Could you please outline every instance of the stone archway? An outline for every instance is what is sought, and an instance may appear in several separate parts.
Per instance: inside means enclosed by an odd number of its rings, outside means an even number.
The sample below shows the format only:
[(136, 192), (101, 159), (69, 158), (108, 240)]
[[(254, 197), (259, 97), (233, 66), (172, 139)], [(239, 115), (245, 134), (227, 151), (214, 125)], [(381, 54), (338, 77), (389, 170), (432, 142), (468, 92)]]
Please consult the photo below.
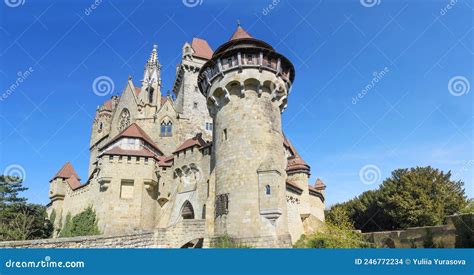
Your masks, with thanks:
[(194, 209), (193, 209), (192, 205), (189, 201), (185, 201), (181, 209), (181, 217), (184, 219), (195, 219)]

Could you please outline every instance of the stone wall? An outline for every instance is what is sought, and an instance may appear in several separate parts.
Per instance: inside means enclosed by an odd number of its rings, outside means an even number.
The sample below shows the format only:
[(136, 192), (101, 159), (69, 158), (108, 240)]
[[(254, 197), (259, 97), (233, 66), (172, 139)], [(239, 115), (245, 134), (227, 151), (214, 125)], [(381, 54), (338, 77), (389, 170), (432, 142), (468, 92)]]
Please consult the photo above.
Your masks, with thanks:
[(154, 247), (154, 232), (144, 232), (140, 233), (116, 236), (93, 236), (73, 237), (67, 238), (47, 239), (23, 241), (14, 241), (0, 242), (0, 248), (147, 248)]
[(401, 248), (449, 248), (474, 247), (473, 235), (474, 229), (474, 214), (466, 214), (462, 215), (447, 216), (445, 224), (437, 226), (432, 226), (409, 228), (405, 230), (389, 231), (365, 233), (363, 234), (367, 241), (373, 243), (378, 247)]

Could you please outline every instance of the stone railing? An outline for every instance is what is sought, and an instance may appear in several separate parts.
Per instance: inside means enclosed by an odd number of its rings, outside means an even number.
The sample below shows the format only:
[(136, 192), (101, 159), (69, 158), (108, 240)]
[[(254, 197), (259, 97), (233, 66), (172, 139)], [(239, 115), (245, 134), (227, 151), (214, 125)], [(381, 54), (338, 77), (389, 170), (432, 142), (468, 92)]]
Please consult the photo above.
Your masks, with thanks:
[(363, 233), (366, 240), (374, 244), (378, 247), (403, 248), (414, 248), (418, 247), (431, 248), (449, 248), (474, 247), (474, 238), (472, 237), (474, 234), (474, 214), (464, 214), (462, 215), (454, 215), (446, 217), (446, 223), (442, 225), (408, 228), (403, 230)]

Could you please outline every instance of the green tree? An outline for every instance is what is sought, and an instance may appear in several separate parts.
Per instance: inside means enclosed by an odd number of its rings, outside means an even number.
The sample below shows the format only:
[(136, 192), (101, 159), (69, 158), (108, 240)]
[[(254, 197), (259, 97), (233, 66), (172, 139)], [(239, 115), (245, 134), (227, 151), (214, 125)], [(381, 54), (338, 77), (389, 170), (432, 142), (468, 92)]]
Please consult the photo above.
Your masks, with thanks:
[(442, 224), (445, 216), (457, 213), (466, 207), (467, 201), (463, 187), (463, 182), (451, 180), (451, 172), (445, 173), (429, 166), (406, 169), (398, 169), (392, 172), (392, 176), (385, 180), (377, 190), (371, 190), (363, 193), (357, 197), (344, 203), (333, 206), (329, 212), (328, 217), (334, 216), (338, 213), (331, 214), (333, 208), (339, 212), (341, 207), (346, 211), (355, 228), (365, 232), (400, 229), (411, 227)]
[(67, 214), (65, 223), (62, 230), (60, 232), (59, 236), (62, 237), (85, 236), (93, 235), (97, 235), (102, 234), (98, 228), (97, 224), (98, 220), (97, 220), (95, 211), (93, 209), (91, 205), (82, 212), (72, 217), (70, 213)]
[(53, 229), (51, 222), (47, 219), (46, 208), (41, 205), (27, 203), (27, 199), (18, 194), (28, 189), (22, 185), (22, 180), (16, 177), (0, 176), (0, 241), (13, 240), (24, 240), (46, 238), (50, 237)]

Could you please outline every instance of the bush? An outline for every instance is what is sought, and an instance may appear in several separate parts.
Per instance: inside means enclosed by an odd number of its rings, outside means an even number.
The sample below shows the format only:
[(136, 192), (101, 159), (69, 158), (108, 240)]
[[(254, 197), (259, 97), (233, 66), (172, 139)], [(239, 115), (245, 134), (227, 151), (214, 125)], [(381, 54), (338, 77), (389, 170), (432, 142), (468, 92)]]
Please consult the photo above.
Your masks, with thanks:
[(213, 248), (250, 248), (250, 246), (244, 245), (235, 239), (227, 235), (226, 235), (218, 237), (214, 240), (211, 246)]
[(62, 230), (60, 232), (59, 236), (62, 237), (87, 236), (92, 235), (97, 235), (102, 234), (98, 228), (97, 223), (98, 221), (95, 212), (90, 205), (89, 207), (82, 212), (73, 217), (72, 218), (70, 213), (67, 214), (65, 223)]
[(348, 226), (342, 226), (333, 224), (330, 222), (326, 222), (325, 226), (322, 231), (318, 232), (308, 235), (302, 235), (300, 239), (294, 244), (293, 248), (365, 248), (373, 246), (366, 242), (363, 237), (361, 233)]

